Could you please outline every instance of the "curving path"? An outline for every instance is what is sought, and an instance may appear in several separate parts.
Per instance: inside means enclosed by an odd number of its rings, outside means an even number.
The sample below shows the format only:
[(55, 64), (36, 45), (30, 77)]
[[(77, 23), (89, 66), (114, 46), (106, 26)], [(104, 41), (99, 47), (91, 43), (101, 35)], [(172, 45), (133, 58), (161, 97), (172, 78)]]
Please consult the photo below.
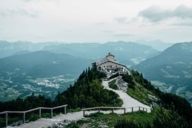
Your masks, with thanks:
[[(122, 107), (128, 108), (126, 109), (128, 110), (126, 111), (130, 111), (130, 109), (128, 109), (129, 108), (134, 107), (138, 107), (138, 106), (142, 107), (147, 108), (147, 111), (150, 112), (151, 110), (152, 109), (148, 106), (144, 104), (133, 98), (126, 93), (121, 90), (115, 90), (109, 87), (108, 83), (113, 80), (116, 79), (115, 77), (114, 79), (108, 80), (104, 80), (102, 81), (102, 85), (103, 85), (105, 89), (110, 90), (114, 92), (119, 95), (120, 98), (122, 99), (123, 103)], [(139, 110), (135, 110), (133, 111), (137, 111)]]

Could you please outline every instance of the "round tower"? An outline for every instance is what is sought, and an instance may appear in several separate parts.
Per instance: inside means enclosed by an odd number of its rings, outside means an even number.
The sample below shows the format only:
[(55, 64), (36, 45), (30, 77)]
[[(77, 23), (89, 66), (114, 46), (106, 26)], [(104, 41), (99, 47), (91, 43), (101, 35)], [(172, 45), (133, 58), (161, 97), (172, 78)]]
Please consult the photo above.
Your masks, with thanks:
[(116, 62), (115, 56), (109, 52), (106, 56), (106, 59), (110, 61)]

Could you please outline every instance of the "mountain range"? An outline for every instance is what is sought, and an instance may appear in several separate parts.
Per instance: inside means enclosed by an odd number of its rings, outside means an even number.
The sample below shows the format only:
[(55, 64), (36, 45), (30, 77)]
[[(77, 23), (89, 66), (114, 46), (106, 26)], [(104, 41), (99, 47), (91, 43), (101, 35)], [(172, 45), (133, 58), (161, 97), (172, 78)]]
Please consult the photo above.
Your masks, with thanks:
[(136, 69), (143, 73), (146, 78), (152, 81), (152, 83), (163, 91), (175, 93), (188, 99), (192, 104), (192, 88), (191, 84), (192, 72), (192, 43), (178, 43), (173, 45), (162, 51), (155, 50), (151, 47), (137, 43), (118, 41), (120, 42), (96, 43), (72, 43), (68, 44), (58, 43), (34, 43), (18, 42), (12, 43), (4, 41), (0, 41), (0, 100), (7, 100), (15, 98), (19, 96), (24, 97), (31, 94), (31, 92), (36, 92), (52, 97), (57, 94), (58, 91), (64, 90), (69, 87), (69, 85), (73, 83), (81, 71), (91, 63), (105, 56), (109, 52), (115, 55), (119, 62), (128, 66)]
[(76, 77), (83, 69), (89, 65), (91, 61), (87, 59), (80, 58), (65, 54), (57, 54), (46, 51), (39, 51), (35, 52), (32, 52), (23, 54), (15, 55), (8, 57), (0, 59), (0, 100), (7, 100), (15, 98), (19, 96), (22, 97), (29, 95), (33, 92), (51, 97), (54, 95), (56, 95), (58, 91), (61, 91), (66, 89), (69, 85), (73, 83)]
[(103, 57), (109, 52), (113, 53), (120, 62), (126, 64), (127, 66), (131, 66), (132, 65), (137, 64), (146, 59), (156, 55), (160, 52), (156, 50), (151, 47), (137, 43), (129, 42), (125, 42), (119, 41), (117, 42), (110, 42), (102, 44), (97, 43), (83, 44), (79, 43), (81, 44), (74, 43), (76, 44), (59, 44), (48, 46), (47, 46), (43, 49), (49, 51), (56, 53), (64, 53), (84, 58), (96, 60), (101, 58)]
[(192, 43), (178, 43), (168, 48), (156, 56), (146, 60), (142, 62), (136, 66), (134, 67), (144, 74), (145, 77), (150, 80), (158, 87), (165, 91), (175, 93), (184, 97), (186, 97), (192, 104)]

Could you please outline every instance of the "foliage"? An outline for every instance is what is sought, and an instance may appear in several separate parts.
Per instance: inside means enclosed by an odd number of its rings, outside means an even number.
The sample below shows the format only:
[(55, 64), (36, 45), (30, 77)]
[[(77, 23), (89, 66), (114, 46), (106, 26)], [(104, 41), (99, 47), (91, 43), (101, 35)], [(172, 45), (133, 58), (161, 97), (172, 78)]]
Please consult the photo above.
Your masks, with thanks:
[(105, 127), (114, 128), (115, 125), (122, 120), (139, 121), (141, 121), (146, 124), (152, 120), (153, 118), (153, 114), (151, 113), (140, 112), (136, 112), (134, 113), (130, 113), (121, 115), (115, 114), (117, 113), (112, 113), (108, 114), (98, 113), (92, 114), (86, 118), (86, 121), (84, 120), (77, 121), (76, 124), (77, 126), (81, 127), (85, 126), (91, 128), (101, 128)]
[(115, 78), (121, 74), (117, 73), (113, 75), (108, 78), (111, 79)]
[(113, 81), (109, 82), (109, 87), (116, 90), (117, 89), (118, 89), (117, 85), (116, 84), (116, 80), (111, 80)]
[(143, 117), (143, 119), (137, 120), (133, 120), (129, 118), (124, 118), (120, 120), (116, 123), (115, 128), (188, 128), (189, 126), (183, 118), (176, 113), (175, 112), (160, 108), (157, 109), (152, 112), (154, 113), (150, 115), (150, 120), (146, 121), (144, 121), (146, 117)]
[(192, 109), (188, 101), (185, 99), (174, 94), (166, 93), (162, 93), (158, 96), (161, 98), (161, 104), (164, 108), (177, 112), (180, 116), (184, 117), (187, 122), (191, 125), (192, 125)]
[(105, 90), (101, 84), (101, 79), (106, 76), (105, 75), (97, 70), (95, 64), (93, 64), (92, 68), (89, 68), (80, 75), (78, 79), (74, 84), (74, 86), (70, 86), (67, 90), (60, 94), (56, 97), (56, 103), (60, 104), (65, 103), (69, 105), (69, 107), (74, 108), (78, 107), (82, 108), (86, 107), (103, 106), (120, 106), (122, 103), (123, 102), (119, 99), (118, 95), (111, 91)]
[[(158, 104), (162, 107), (168, 110), (176, 112), (180, 116), (190, 125), (192, 125), (192, 109), (190, 105), (187, 101), (187, 100), (183, 98), (173, 94), (168, 93), (164, 93), (154, 87), (148, 80), (144, 79), (142, 74), (132, 70), (131, 73), (132, 80), (131, 81), (129, 77), (129, 82), (132, 81), (133, 81), (135, 85), (133, 86), (136, 88), (128, 88), (128, 94), (135, 98), (144, 103), (150, 103), (150, 99), (149, 99), (147, 94), (155, 95), (159, 100), (155, 102)], [(128, 82), (128, 75), (124, 75), (124, 80), (127, 80)]]
[(153, 121), (153, 128), (189, 128), (189, 126), (183, 117), (179, 116), (180, 115), (176, 113), (176, 112), (168, 110), (163, 109), (159, 109), (155, 114), (155, 117)]
[(51, 107), (49, 106), (54, 106), (53, 100), (52, 102), (50, 99), (43, 97), (45, 96), (38, 95), (40, 96), (35, 96), (34, 93), (30, 96), (29, 96), (25, 99), (18, 98), (18, 99), (10, 101), (4, 102), (0, 102), (0, 111), (15, 111), (19, 110), (18, 111), (31, 109), (32, 108), (44, 106)]
[(150, 104), (152, 103), (152, 99), (148, 96), (150, 95), (155, 96), (156, 92), (154, 92), (155, 88), (154, 89), (152, 85), (148, 85), (151, 83), (149, 82), (143, 78), (142, 74), (140, 74), (137, 72), (132, 70), (130, 75), (128, 74), (126, 74), (122, 75), (122, 79), (126, 82), (128, 83), (128, 87), (127, 92), (130, 96), (145, 104)]
[(128, 87), (131, 88), (133, 88), (134, 90), (135, 84), (133, 80), (133, 77), (131, 75), (127, 74), (123, 74), (122, 77), (123, 80), (128, 83)]
[(151, 92), (144, 88), (145, 87), (139, 86), (138, 87), (134, 88), (136, 89), (128, 88), (127, 92), (129, 96), (130, 95), (132, 97), (145, 104), (150, 104), (152, 102), (149, 98), (148, 96)]
[(75, 123), (74, 122), (66, 126), (66, 128), (79, 128), (79, 126)]

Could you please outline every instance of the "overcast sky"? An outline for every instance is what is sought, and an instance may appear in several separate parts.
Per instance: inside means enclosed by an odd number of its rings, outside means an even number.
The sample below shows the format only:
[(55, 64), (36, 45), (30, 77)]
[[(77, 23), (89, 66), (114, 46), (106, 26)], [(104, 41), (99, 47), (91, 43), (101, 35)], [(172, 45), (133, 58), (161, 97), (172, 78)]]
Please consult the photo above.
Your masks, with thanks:
[(128, 41), (147, 40), (161, 40), (167, 42), (175, 42), (192, 41), (192, 0), (0, 0), (0, 40), (4, 40), (15, 41), (19, 40), (28, 41), (54, 41), (77, 42), (100, 42), (120, 40)]

